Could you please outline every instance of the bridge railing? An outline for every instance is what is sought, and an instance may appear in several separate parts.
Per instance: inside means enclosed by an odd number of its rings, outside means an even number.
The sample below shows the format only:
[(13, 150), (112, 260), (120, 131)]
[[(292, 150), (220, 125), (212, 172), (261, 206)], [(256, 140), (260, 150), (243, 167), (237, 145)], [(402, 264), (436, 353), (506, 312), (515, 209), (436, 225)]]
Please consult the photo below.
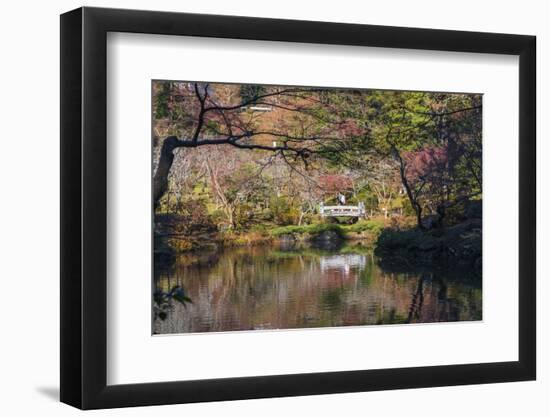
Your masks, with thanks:
[(364, 216), (366, 212), (365, 207), (363, 202), (359, 202), (358, 206), (346, 205), (330, 206), (326, 206), (322, 203), (319, 204), (319, 212), (321, 216), (326, 217), (360, 217)]

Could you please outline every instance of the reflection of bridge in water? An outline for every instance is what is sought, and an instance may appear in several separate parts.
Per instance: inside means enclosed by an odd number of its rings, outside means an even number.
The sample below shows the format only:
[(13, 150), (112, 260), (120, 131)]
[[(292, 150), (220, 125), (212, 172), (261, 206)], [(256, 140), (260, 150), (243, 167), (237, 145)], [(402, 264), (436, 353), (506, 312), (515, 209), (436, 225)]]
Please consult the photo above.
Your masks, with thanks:
[(336, 270), (341, 271), (348, 274), (351, 269), (357, 269), (361, 270), (365, 269), (367, 260), (365, 255), (355, 254), (341, 254), (339, 255), (329, 256), (325, 256), (320, 258), (320, 267), (322, 272), (325, 272), (329, 270)]
[(326, 206), (322, 203), (320, 203), (319, 208), (319, 212), (322, 217), (362, 217), (366, 215), (365, 206), (363, 202), (359, 202), (357, 206), (346, 205), (330, 206)]

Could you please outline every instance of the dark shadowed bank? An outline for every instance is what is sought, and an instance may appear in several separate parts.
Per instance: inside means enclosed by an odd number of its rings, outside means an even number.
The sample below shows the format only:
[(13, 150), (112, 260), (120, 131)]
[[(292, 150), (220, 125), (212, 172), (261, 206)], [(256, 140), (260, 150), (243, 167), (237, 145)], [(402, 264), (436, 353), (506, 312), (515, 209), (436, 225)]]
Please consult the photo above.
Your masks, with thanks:
[(378, 238), (374, 252), (379, 258), (382, 266), (389, 267), (409, 268), (416, 266), (433, 266), (446, 269), (452, 268), (471, 269), (481, 276), (482, 264), (482, 201), (471, 202), (459, 219), (453, 224), (449, 226), (423, 230), (416, 228), (403, 230), (388, 228), (384, 229)]
[(385, 229), (378, 239), (375, 252), (384, 265), (401, 265), (405, 267), (411, 265), (435, 265), (446, 268), (471, 268), (480, 273), (482, 265), (482, 259), (481, 220), (474, 219), (443, 229), (436, 229), (428, 231), (421, 231), (417, 229), (400, 231)]

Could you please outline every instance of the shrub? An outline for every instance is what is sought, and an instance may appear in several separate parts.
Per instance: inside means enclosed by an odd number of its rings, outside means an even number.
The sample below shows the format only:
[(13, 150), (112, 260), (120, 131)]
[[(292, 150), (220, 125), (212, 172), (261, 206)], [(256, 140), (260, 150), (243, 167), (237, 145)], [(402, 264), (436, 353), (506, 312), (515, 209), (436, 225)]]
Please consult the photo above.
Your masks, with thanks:
[(374, 238), (378, 237), (384, 228), (384, 222), (380, 220), (366, 220), (350, 225), (342, 225), (330, 223), (320, 223), (298, 226), (294, 225), (278, 227), (270, 231), (273, 236), (290, 235), (309, 235), (308, 237), (316, 236), (324, 232), (331, 231), (335, 232), (342, 237), (345, 238), (347, 233), (368, 233)]
[(172, 238), (167, 241), (169, 246), (177, 252), (182, 252), (187, 251), (193, 248), (193, 244), (190, 240), (183, 238)]
[(379, 235), (384, 228), (384, 222), (380, 220), (368, 220), (364, 221), (360, 221), (357, 223), (350, 225), (343, 226), (344, 230), (355, 233), (368, 232), (375, 234), (375, 235)]
[(417, 221), (415, 217), (411, 216), (401, 216), (399, 217), (393, 217), (390, 219), (389, 226), (391, 229), (400, 230), (407, 230), (412, 228), (416, 228), (417, 224)]
[(288, 235), (291, 234), (315, 236), (327, 231), (333, 231), (343, 237), (345, 236), (345, 232), (342, 226), (336, 224), (332, 224), (316, 223), (318, 224), (304, 225), (298, 226), (294, 225), (279, 227), (272, 230), (271, 233), (274, 236)]
[(299, 213), (298, 209), (294, 207), (291, 203), (288, 198), (284, 197), (272, 197), (269, 204), (270, 216), (274, 223), (280, 225), (284, 225), (293, 224), (297, 222), (299, 217)]

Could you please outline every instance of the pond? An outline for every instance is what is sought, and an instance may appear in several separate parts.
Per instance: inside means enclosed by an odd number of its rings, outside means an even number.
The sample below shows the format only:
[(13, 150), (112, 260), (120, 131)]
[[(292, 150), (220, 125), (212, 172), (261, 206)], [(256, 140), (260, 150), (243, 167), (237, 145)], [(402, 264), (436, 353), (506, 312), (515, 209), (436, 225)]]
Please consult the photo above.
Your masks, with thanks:
[(382, 269), (370, 249), (360, 245), (346, 245), (335, 247), (315, 247), (308, 245), (292, 245), (274, 244), (261, 246), (232, 248), (212, 253), (179, 255), (174, 265), (168, 268), (155, 268), (154, 326), (154, 334), (234, 331), (241, 330), (306, 328), (324, 327), (482, 320), (482, 300), (481, 279), (468, 271), (389, 271)]

